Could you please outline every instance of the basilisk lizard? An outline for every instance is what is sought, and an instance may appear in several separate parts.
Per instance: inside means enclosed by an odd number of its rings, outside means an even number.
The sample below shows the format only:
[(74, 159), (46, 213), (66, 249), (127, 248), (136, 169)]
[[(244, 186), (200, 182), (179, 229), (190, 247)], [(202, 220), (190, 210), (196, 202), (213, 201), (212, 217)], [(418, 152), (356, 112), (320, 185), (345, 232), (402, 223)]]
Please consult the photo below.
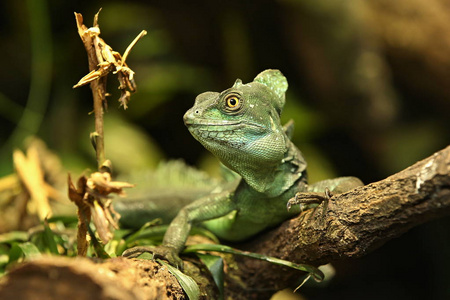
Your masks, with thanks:
[[(165, 235), (161, 246), (151, 247), (136, 247), (126, 250), (123, 256), (136, 257), (145, 252), (151, 252), (155, 256), (168, 260), (172, 265), (182, 268), (182, 261), (179, 257), (193, 224), (200, 223), (220, 238), (229, 241), (239, 241), (247, 239), (263, 230), (274, 226), (299, 213), (301, 207), (292, 205), (320, 201), (327, 196), (318, 196), (319, 192), (323, 193), (327, 189), (334, 193), (344, 192), (362, 184), (360, 180), (354, 177), (344, 177), (322, 181), (311, 185), (307, 185), (306, 162), (301, 153), (288, 137), (292, 129), (292, 122), (283, 127), (280, 122), (280, 117), (285, 101), (285, 93), (289, 83), (279, 70), (267, 70), (257, 75), (253, 82), (244, 85), (238, 78), (232, 87), (220, 93), (214, 92), (205, 92), (196, 97), (194, 106), (184, 114), (184, 121), (192, 135), (227, 167), (239, 175), (237, 180), (216, 187), (192, 202), (179, 209), (178, 213), (171, 222)], [(301, 197), (310, 193), (312, 197)]]

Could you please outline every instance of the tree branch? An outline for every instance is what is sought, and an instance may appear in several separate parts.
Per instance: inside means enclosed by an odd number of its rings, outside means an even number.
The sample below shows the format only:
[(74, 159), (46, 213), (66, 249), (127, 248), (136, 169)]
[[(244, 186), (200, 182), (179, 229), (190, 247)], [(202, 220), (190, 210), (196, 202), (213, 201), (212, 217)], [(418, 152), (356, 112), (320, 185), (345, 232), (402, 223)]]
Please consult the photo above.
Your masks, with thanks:
[[(320, 265), (344, 259), (361, 257), (381, 246), (386, 242), (402, 234), (413, 227), (437, 218), (450, 214), (450, 146), (402, 171), (383, 180), (363, 186), (331, 198), (326, 213), (322, 216), (322, 207), (304, 212), (298, 217), (285, 222), (279, 227), (246, 243), (243, 247), (246, 250), (265, 254), (296, 262)], [(294, 271), (286, 270), (264, 262), (246, 259), (240, 260), (239, 271), (243, 275), (240, 279), (248, 289), (261, 289), (270, 286), (276, 289), (284, 288), (295, 283), (298, 278)]]

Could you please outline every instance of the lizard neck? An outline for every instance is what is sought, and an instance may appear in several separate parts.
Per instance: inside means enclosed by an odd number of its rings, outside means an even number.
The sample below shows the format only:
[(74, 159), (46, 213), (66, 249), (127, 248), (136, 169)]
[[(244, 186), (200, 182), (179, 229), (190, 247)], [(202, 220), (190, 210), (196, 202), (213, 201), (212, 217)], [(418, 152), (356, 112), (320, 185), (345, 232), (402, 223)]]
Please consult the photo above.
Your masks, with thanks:
[(268, 197), (275, 197), (280, 195), (288, 190), (297, 183), (299, 179), (306, 179), (306, 167), (307, 165), (300, 151), (286, 136), (286, 150), (283, 158), (275, 164), (269, 166), (265, 166), (260, 164), (255, 164), (249, 167), (243, 172), (239, 172), (245, 182), (253, 189), (260, 193), (262, 193)]

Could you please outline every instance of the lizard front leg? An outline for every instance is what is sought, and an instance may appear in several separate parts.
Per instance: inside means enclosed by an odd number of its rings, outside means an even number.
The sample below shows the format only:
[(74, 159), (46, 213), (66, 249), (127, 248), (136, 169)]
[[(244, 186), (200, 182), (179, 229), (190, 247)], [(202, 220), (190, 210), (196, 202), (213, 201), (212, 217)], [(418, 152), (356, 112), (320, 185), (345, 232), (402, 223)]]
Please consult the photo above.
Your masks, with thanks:
[(153, 247), (141, 246), (128, 249), (123, 254), (123, 256), (131, 258), (137, 257), (146, 252), (153, 253), (154, 258), (161, 258), (168, 261), (172, 265), (180, 269), (183, 269), (183, 261), (179, 258), (179, 254), (183, 249), (186, 241), (193, 224), (200, 222), (218, 218), (224, 216), (237, 209), (236, 205), (233, 199), (233, 193), (227, 191), (216, 194), (212, 194), (197, 200), (181, 209), (177, 215), (170, 224), (168, 229), (165, 234), (162, 245)]

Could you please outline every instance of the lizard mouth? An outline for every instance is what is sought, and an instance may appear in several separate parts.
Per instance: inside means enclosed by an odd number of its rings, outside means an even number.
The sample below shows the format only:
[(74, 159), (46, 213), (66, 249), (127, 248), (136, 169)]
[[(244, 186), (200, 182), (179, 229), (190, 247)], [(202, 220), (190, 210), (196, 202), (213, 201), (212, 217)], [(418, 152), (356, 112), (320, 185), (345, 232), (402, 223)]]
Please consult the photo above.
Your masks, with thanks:
[(192, 127), (197, 129), (202, 130), (202, 128), (208, 128), (208, 131), (225, 131), (238, 129), (246, 127), (249, 128), (253, 128), (258, 129), (263, 131), (264, 127), (258, 124), (249, 122), (239, 121), (232, 121), (222, 120), (218, 121), (203, 119), (198, 119), (193, 120), (186, 119), (184, 124), (188, 127)]
[(205, 119), (200, 119), (198, 118), (194, 120), (188, 120), (190, 119), (185, 120), (185, 124), (189, 126), (215, 126), (229, 126), (238, 125), (242, 123), (242, 121), (230, 121), (224, 120), (216, 121)]

